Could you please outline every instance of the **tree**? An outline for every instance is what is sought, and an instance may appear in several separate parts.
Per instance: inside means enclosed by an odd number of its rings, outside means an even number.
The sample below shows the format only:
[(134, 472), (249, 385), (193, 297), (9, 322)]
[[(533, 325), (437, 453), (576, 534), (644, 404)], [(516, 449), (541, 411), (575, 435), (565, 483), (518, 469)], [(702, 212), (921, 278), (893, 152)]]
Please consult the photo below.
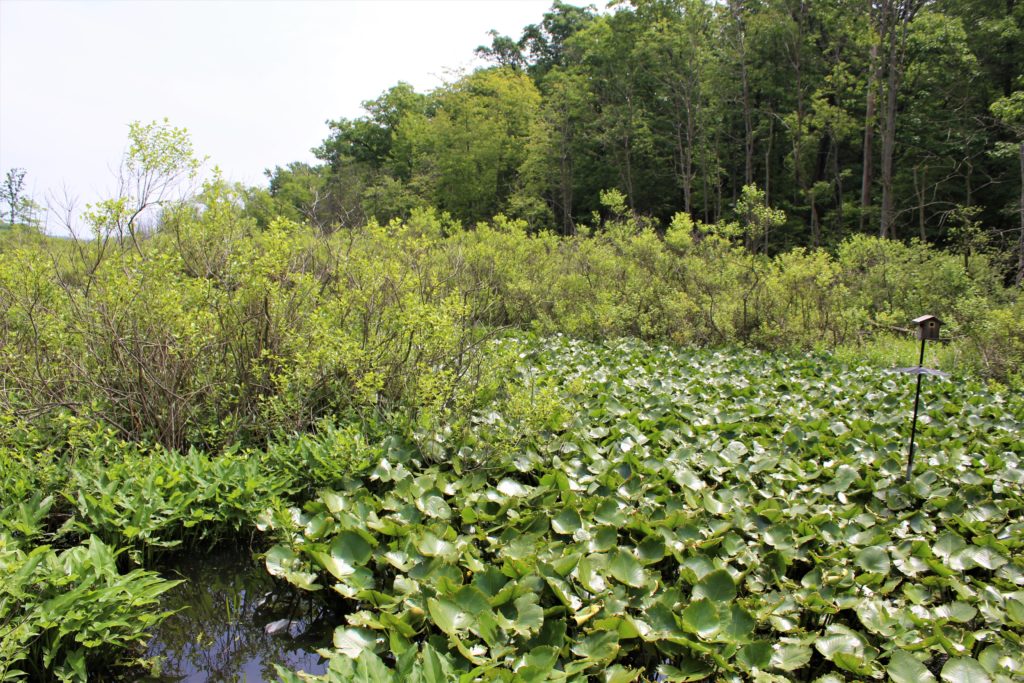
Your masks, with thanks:
[[(673, 151), (675, 181), (681, 197), (683, 211), (691, 214), (695, 212), (694, 187), (699, 165), (700, 149), (704, 144), (704, 102), (706, 98), (704, 81), (710, 56), (710, 28), (713, 16), (711, 9), (703, 0), (681, 0), (665, 3), (658, 0), (634, 0), (638, 13), (647, 26), (638, 44), (638, 53), (648, 65), (657, 89), (667, 95), (661, 107), (656, 97), (653, 103), (659, 116), (658, 123), (668, 130), (663, 146)], [(707, 221), (707, 196), (704, 196), (704, 217)]]
[(873, 18), (881, 57), (876, 74), (884, 77), (885, 103), (881, 118), (881, 130), (882, 136), (880, 157), (882, 201), (878, 234), (882, 237), (894, 237), (895, 200), (893, 180), (898, 108), (898, 97), (907, 66), (907, 43), (910, 24), (928, 0), (877, 0), (873, 4)]
[[(183, 182), (194, 180), (204, 160), (195, 155), (190, 136), (186, 129), (171, 126), (166, 117), (162, 122), (154, 121), (146, 124), (136, 121), (129, 124), (129, 146), (123, 157), (117, 176), (118, 187), (115, 196), (86, 206), (83, 217), (93, 233), (93, 239), (88, 241), (75, 240), (79, 254), (85, 266), (87, 274), (91, 276), (103, 260), (111, 240), (122, 246), (127, 243), (141, 256), (141, 226), (146, 217), (167, 207), (175, 198), (174, 193)], [(73, 212), (72, 207), (65, 206), (69, 217)], [(74, 237), (76, 232), (70, 223), (68, 227)]]
[(475, 51), (478, 56), (499, 66), (520, 69), (526, 63), (520, 44), (510, 37), (503, 35), (492, 29), (487, 33), (493, 38), (490, 46), (479, 45)]
[[(1018, 208), (1019, 226), (1019, 236), (1017, 248), (1017, 261), (1014, 281), (1017, 286), (1021, 286), (1024, 281), (1024, 89), (1014, 91), (1008, 96), (1001, 98), (992, 104), (992, 112), (1002, 124), (1010, 130), (1016, 139), (1016, 144), (1018, 151), (1020, 192)], [(1002, 143), (1003, 151), (1008, 152), (1012, 147), (1011, 143)]]
[(594, 6), (578, 7), (558, 0), (554, 0), (550, 11), (545, 13), (540, 24), (531, 24), (524, 28), (519, 44), (529, 71), (538, 81), (553, 68), (568, 65), (576, 60), (571, 54), (570, 39), (593, 22), (596, 17)]
[(755, 185), (751, 184), (743, 186), (740, 198), (736, 204), (736, 212), (741, 220), (744, 230), (745, 244), (750, 251), (756, 252), (761, 248), (767, 250), (771, 230), (784, 224), (786, 219), (785, 213), (780, 210), (771, 208), (766, 202), (766, 194)]
[(36, 216), (39, 206), (29, 197), (25, 193), (25, 181), (26, 171), (22, 168), (10, 168), (5, 175), (3, 183), (0, 187), (0, 201), (7, 206), (3, 213), (7, 218), (10, 225), (20, 224), (29, 225), (34, 225), (36, 221)]
[(123, 158), (117, 178), (119, 185), (116, 197), (99, 203), (90, 215), (100, 220), (93, 222), (94, 228), (99, 231), (110, 230), (122, 241), (127, 235), (136, 251), (140, 251), (139, 238), (139, 221), (149, 210), (159, 208), (172, 198), (172, 193), (183, 180), (194, 180), (203, 161), (196, 157), (187, 129), (171, 126), (166, 118), (161, 122), (154, 121), (146, 124), (136, 121), (129, 124), (129, 147)]
[(394, 167), (409, 166), (409, 186), (435, 206), (471, 223), (490, 218), (505, 208), (507, 201), (517, 190), (520, 182), (519, 171), (526, 157), (527, 145), (539, 115), (540, 95), (530, 78), (521, 72), (506, 68), (494, 68), (476, 72), (435, 92), (432, 97), (434, 107), (427, 113), (406, 115), (395, 132), (391, 162)]

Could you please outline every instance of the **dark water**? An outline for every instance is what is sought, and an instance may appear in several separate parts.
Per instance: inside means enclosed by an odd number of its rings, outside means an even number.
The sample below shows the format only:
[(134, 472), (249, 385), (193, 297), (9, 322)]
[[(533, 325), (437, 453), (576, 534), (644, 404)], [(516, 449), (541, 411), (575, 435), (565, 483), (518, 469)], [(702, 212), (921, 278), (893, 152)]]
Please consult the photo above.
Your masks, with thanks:
[(270, 577), (262, 563), (253, 560), (249, 549), (228, 548), (183, 558), (171, 568), (162, 572), (166, 577), (185, 579), (184, 583), (165, 595), (165, 608), (182, 611), (167, 619), (156, 631), (148, 647), (148, 656), (162, 656), (161, 677), (150, 681), (191, 683), (236, 682), (255, 683), (278, 680), (273, 664), (297, 671), (324, 673), (327, 664), (316, 652), (316, 648), (329, 645), (334, 626), (345, 621), (328, 608)]

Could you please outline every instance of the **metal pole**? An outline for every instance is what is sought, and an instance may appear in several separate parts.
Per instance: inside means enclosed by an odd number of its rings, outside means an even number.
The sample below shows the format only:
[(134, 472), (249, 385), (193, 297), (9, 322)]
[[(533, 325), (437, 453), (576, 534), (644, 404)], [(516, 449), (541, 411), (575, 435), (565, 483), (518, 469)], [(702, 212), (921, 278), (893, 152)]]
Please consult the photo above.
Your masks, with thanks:
[(926, 339), (922, 337), (921, 344), (918, 368), (912, 427), (905, 481), (909, 482), (912, 473), (915, 447), (916, 427), (917, 423), (919, 402), (921, 387), (923, 363)]

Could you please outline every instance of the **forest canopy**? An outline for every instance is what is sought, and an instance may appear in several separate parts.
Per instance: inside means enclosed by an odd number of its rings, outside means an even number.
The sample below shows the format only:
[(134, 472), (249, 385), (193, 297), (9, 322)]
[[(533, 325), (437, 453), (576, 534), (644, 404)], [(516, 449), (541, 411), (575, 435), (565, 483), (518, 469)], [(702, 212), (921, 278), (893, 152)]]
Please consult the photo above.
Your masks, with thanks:
[(750, 246), (775, 254), (795, 246), (834, 246), (854, 233), (921, 240), (963, 251), (990, 249), (1003, 254), (1008, 277), (1019, 280), (1024, 266), (1024, 212), (1022, 208), (1024, 15), (1022, 3), (981, 0), (761, 0), (757, 2), (690, 0), (633, 0), (603, 12), (555, 1), (550, 11), (516, 37), (491, 32), (491, 42), (476, 51), (492, 65), (424, 94), (401, 82), (365, 104), (363, 117), (329, 121), (330, 134), (315, 151), (320, 164), (295, 163), (269, 171), (269, 193), (281, 208), (325, 228), (407, 217), (414, 207), (433, 206), (470, 225), (500, 213), (570, 235), (602, 209), (601, 191), (621, 191), (631, 212), (666, 224), (679, 211), (707, 224), (737, 217), (744, 187), (757, 185), (768, 204), (786, 215)]

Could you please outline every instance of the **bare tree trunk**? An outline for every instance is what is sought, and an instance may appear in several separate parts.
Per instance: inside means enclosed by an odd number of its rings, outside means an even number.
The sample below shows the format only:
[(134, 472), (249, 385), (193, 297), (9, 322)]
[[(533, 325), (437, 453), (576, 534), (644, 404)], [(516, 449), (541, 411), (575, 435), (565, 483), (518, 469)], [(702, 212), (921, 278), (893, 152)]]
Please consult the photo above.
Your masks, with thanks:
[(879, 235), (883, 238), (894, 237), (894, 227), (893, 164), (895, 149), (895, 137), (897, 110), (897, 93), (900, 82), (900, 66), (897, 62), (896, 49), (896, 31), (890, 30), (890, 44), (888, 52), (886, 99), (886, 104), (882, 127), (881, 172), (882, 205), (880, 218)]
[(873, 44), (871, 48), (871, 67), (868, 78), (864, 135), (861, 204), (861, 212), (859, 222), (859, 228), (863, 232), (867, 225), (867, 218), (871, 205), (871, 194), (873, 179), (873, 148), (874, 124), (876, 104), (876, 89), (879, 78), (878, 51), (877, 45)]
[(693, 151), (696, 140), (696, 116), (691, 98), (687, 97), (685, 102), (686, 116), (686, 124), (685, 128), (686, 146), (684, 165), (683, 171), (684, 175), (684, 195), (685, 209), (689, 214), (692, 210), (692, 197), (694, 174), (694, 158)]
[(753, 184), (753, 167), (754, 141), (749, 86), (744, 42), (741, 37), (741, 55), (742, 65), (741, 69), (743, 102), (743, 114), (745, 133), (745, 185)]
[(738, 55), (740, 62), (741, 94), (742, 114), (744, 126), (744, 146), (745, 152), (744, 185), (750, 185), (754, 183), (753, 171), (754, 141), (749, 79), (745, 41), (745, 29), (742, 16), (742, 3), (730, 3), (733, 19), (736, 23), (738, 31)]
[(886, 46), (884, 61), (887, 77), (886, 107), (882, 128), (883, 137), (881, 166), (882, 204), (880, 224), (880, 237), (895, 237), (895, 200), (893, 182), (893, 169), (895, 150), (895, 138), (897, 122), (897, 98), (907, 60), (906, 43), (909, 26), (919, 10), (926, 4), (927, 0), (885, 0), (882, 4), (882, 19), (880, 35)]
[(830, 134), (831, 142), (831, 148), (830, 152), (832, 167), (832, 174), (835, 185), (835, 189), (836, 221), (835, 225), (841, 228), (844, 220), (843, 205), (843, 187), (841, 171), (839, 161), (839, 145), (838, 141), (834, 135)]

